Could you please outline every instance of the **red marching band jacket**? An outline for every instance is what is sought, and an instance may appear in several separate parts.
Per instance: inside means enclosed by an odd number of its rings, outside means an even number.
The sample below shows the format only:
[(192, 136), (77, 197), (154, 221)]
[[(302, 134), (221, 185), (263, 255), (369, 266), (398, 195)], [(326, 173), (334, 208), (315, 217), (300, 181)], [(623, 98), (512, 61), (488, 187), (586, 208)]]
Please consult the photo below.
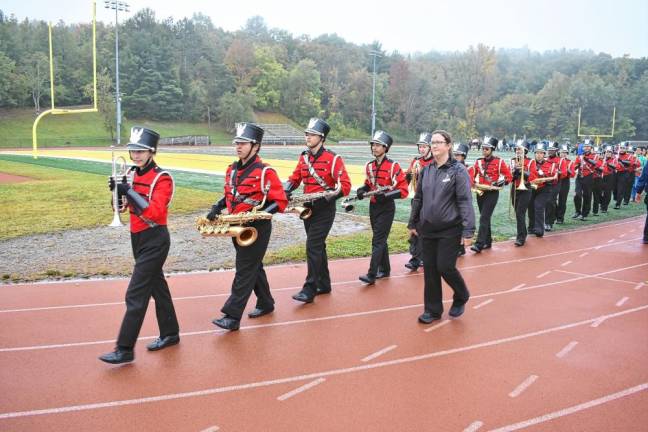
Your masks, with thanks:
[[(368, 191), (375, 190), (379, 187), (386, 186), (392, 186), (391, 190), (400, 190), (400, 198), (406, 198), (408, 195), (408, 185), (403, 171), (398, 163), (385, 156), (379, 165), (375, 159), (365, 164), (365, 170), (366, 178), (364, 184), (368, 189)], [(372, 195), (371, 200), (372, 204), (376, 202), (376, 197)]]
[(311, 169), (325, 184), (329, 190), (335, 189), (340, 180), (342, 196), (347, 196), (351, 189), (351, 182), (347, 172), (342, 158), (331, 151), (322, 147), (314, 156), (308, 149), (302, 153), (299, 159), (297, 166), (287, 181), (292, 185), (291, 189), (296, 189), (303, 181), (304, 185), (304, 194), (316, 193), (326, 190), (311, 173)]
[[(530, 164), (532, 160), (524, 156), (524, 175), (525, 183), (528, 185), (529, 182), (538, 176), (530, 171)], [(516, 158), (511, 158), (510, 171), (513, 173), (515, 169)], [(519, 176), (513, 180), (515, 188), (520, 187), (521, 176)]]
[(273, 202), (277, 204), (279, 213), (284, 211), (288, 201), (280, 180), (274, 170), (266, 164), (257, 156), (256, 156), (243, 166), (239, 167), (239, 161), (235, 162), (229, 166), (226, 172), (226, 181), (224, 187), (225, 199), (228, 210), (230, 214), (235, 214), (250, 211), (261, 203), (266, 195), (266, 203)]
[(605, 157), (602, 161), (602, 177), (606, 177), (610, 175), (615, 173), (617, 168), (617, 162), (615, 158), (616, 157), (611, 156), (609, 157)]
[(574, 178), (576, 174), (575, 169), (575, 162), (566, 157), (562, 157), (559, 161), (558, 166), (559, 176), (559, 180), (563, 180), (567, 178)]
[(167, 225), (168, 208), (170, 205), (174, 192), (174, 183), (171, 175), (153, 163), (140, 174), (135, 166), (131, 168), (129, 175), (132, 175), (132, 189), (145, 199), (150, 205), (138, 216), (134, 211), (132, 205), (129, 205), (130, 219), (130, 232), (137, 233), (158, 225)]
[(482, 158), (478, 158), (473, 166), (473, 170), (477, 179), (477, 183), (485, 185), (490, 185), (500, 180), (500, 176), (503, 176), (506, 184), (510, 183), (512, 180), (512, 175), (507, 164), (499, 157), (492, 157), (488, 159)]
[(433, 157), (428, 158), (430, 159), (425, 159), (421, 156), (417, 156), (411, 160), (409, 167), (407, 171), (408, 174), (413, 174), (415, 170), (415, 167), (417, 167), (419, 173), (426, 166), (434, 161)]
[[(625, 172), (634, 172), (640, 165), (637, 159), (632, 155), (626, 152), (627, 153), (621, 153), (616, 156), (616, 163), (617, 169), (616, 167), (618, 173)], [(622, 162), (626, 162), (625, 164)]]
[[(538, 163), (534, 158), (529, 165), (530, 169), (530, 181), (540, 178), (549, 178), (555, 176), (557, 172), (557, 168), (556, 164), (549, 161), (550, 160), (544, 159), (542, 163)], [(537, 190), (540, 190), (546, 186), (546, 183), (537, 184)]]
[(556, 185), (557, 185), (561, 179), (566, 178), (567, 174), (567, 168), (565, 164), (561, 165), (561, 158), (558, 156), (548, 157), (547, 160), (552, 163), (555, 164), (557, 170), (559, 174), (557, 179), (551, 184)]
[(578, 170), (578, 175), (585, 177), (592, 175), (596, 169), (596, 168), (601, 166), (601, 161), (596, 154), (590, 154), (588, 155), (585, 154), (577, 156), (575, 160), (575, 169)]

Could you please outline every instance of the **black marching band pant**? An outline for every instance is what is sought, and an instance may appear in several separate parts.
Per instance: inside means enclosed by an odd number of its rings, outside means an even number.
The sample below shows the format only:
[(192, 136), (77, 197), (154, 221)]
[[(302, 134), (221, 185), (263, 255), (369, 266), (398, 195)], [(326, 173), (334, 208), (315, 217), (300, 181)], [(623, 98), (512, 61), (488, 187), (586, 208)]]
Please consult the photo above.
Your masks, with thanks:
[(254, 292), (257, 298), (256, 308), (267, 310), (274, 308), (274, 300), (271, 294), (269, 285), (262, 261), (267, 249), (271, 234), (272, 225), (270, 220), (257, 220), (247, 225), (256, 229), (258, 236), (255, 242), (248, 246), (239, 246), (234, 237), (231, 239), (236, 250), (236, 270), (230, 295), (220, 311), (240, 321), (250, 296)]
[(567, 206), (567, 200), (570, 188), (570, 178), (568, 177), (559, 181), (558, 188), (559, 188), (558, 195), (558, 202), (556, 208), (556, 219), (563, 223), (565, 215)]
[(545, 186), (541, 188), (531, 190), (531, 196), (528, 209), (529, 221), (529, 229), (537, 236), (544, 236), (545, 214), (545, 210), (547, 203), (551, 196), (553, 187), (550, 183), (545, 183)]
[(627, 205), (629, 203), (633, 182), (634, 184), (634, 173), (625, 171), (617, 173), (617, 179), (616, 196), (615, 198), (616, 202), (616, 206), (620, 206), (622, 202)]
[(311, 217), (303, 221), (307, 237), (306, 243), (307, 265), (308, 272), (302, 290), (304, 292), (310, 296), (315, 296), (318, 288), (325, 292), (331, 290), (331, 282), (328, 267), (328, 262), (325, 242), (334, 221), (336, 212), (336, 200), (327, 201), (324, 199), (319, 199), (313, 203)]
[(408, 240), (409, 244), (409, 252), (411, 256), (410, 262), (421, 263), (422, 261), (422, 243), (420, 237), (412, 234), (411, 233)]
[(125, 299), (127, 309), (120, 329), (117, 344), (120, 348), (131, 349), (135, 346), (147, 309), (151, 296), (155, 299), (156, 315), (161, 338), (172, 335), (178, 335), (179, 327), (170, 292), (162, 269), (167, 257), (170, 246), (170, 239), (169, 232), (166, 226), (160, 225), (137, 233), (131, 233), (131, 242), (135, 263), (131, 279), (126, 292)]
[(370, 217), (370, 221), (373, 234), (372, 239), (372, 253), (369, 267), (368, 274), (375, 277), (379, 270), (387, 274), (391, 272), (387, 239), (392, 226), (395, 213), (395, 203), (393, 199), (378, 196), (376, 203), (370, 203), (369, 211)]
[(477, 195), (477, 202), (480, 213), (479, 228), (476, 243), (480, 246), (490, 245), (492, 242), (491, 227), (491, 218), (497, 203), (499, 196), (499, 191), (486, 191), (481, 195)]
[(545, 223), (552, 226), (555, 222), (557, 218), (557, 201), (559, 196), (560, 190), (560, 183), (554, 184), (547, 184), (547, 186), (551, 186), (551, 192), (549, 197), (547, 203), (545, 210)]
[(514, 183), (512, 183), (511, 198), (513, 209), (514, 207), (516, 222), (516, 240), (526, 241), (525, 240), (528, 234), (526, 224), (526, 216), (528, 209), (531, 196), (531, 190), (516, 190)]
[(616, 175), (614, 174), (603, 176), (602, 181), (601, 204), (601, 211), (607, 212), (612, 196), (612, 192), (615, 186)]
[(593, 180), (591, 175), (587, 176), (576, 176), (574, 200), (575, 213), (584, 217), (588, 216), (591, 208), (592, 194), (592, 186)]

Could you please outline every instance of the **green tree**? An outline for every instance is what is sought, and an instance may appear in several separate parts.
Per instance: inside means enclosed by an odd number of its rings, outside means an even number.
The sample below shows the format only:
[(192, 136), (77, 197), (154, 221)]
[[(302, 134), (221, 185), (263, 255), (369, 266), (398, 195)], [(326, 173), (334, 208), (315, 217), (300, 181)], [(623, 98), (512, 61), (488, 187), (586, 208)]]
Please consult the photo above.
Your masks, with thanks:
[(312, 60), (307, 59), (301, 61), (291, 69), (286, 80), (282, 97), (282, 107), (285, 113), (295, 120), (302, 122), (306, 121), (310, 116), (318, 116), (321, 110), (320, 103), (321, 99), (320, 82), (320, 76), (315, 64)]
[(255, 48), (255, 58), (256, 66), (251, 90), (256, 99), (255, 106), (262, 110), (276, 110), (280, 108), (281, 97), (281, 93), (287, 73), (282, 64), (278, 62), (272, 48), (268, 46), (264, 46)]

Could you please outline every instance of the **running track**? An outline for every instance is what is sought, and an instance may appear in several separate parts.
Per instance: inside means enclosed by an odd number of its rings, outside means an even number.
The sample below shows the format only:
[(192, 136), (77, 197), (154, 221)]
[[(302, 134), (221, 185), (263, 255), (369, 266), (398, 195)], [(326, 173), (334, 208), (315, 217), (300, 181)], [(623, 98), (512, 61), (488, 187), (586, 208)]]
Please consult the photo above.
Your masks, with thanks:
[(0, 286), (0, 431), (57, 431), (140, 430), (173, 431), (479, 431), (524, 429), (534, 431), (640, 431), (648, 424), (648, 247), (640, 243), (643, 216), (603, 226), (533, 238), (520, 250), (509, 242), (497, 243), (492, 250), (459, 259), (472, 296), (462, 317), (425, 326), (416, 322), (422, 310), (422, 273), (405, 273), (406, 255), (392, 255), (392, 277), (367, 288), (356, 279), (367, 268), (367, 258), (331, 262), (334, 294), (318, 297), (313, 305), (301, 305), (291, 299), (306, 274), (304, 264), (268, 267), (267, 271), (277, 304), (276, 313), (256, 320), (243, 319), (240, 332), (220, 332), (211, 323), (226, 298), (233, 272), (173, 275), (169, 280), (182, 330), (181, 345), (152, 354), (144, 346), (157, 335), (154, 314), (151, 306), (136, 351), (135, 364), (111, 367), (98, 361), (97, 356), (111, 349), (124, 310), (123, 297), (127, 279)]

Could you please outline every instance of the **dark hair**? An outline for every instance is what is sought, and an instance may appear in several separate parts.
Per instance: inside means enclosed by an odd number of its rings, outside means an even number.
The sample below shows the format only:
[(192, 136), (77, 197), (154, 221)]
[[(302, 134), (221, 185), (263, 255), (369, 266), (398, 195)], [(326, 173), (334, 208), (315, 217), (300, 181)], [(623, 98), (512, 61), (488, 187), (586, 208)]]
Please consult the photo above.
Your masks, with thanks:
[(452, 138), (450, 134), (447, 131), (443, 130), (436, 130), (432, 132), (432, 135), (437, 134), (439, 134), (443, 136), (446, 143), (447, 144), (452, 144)]

